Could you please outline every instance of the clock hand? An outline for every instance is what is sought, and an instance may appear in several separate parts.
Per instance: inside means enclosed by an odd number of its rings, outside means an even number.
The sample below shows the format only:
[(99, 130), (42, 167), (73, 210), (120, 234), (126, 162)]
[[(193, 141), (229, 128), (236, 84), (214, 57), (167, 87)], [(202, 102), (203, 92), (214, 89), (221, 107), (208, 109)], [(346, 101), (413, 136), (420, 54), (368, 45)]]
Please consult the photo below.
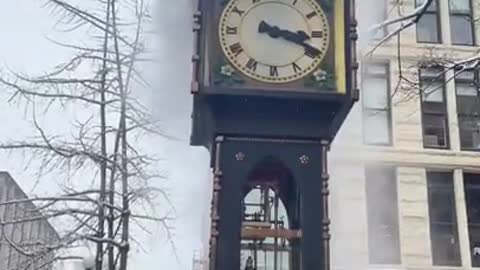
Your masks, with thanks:
[(310, 36), (303, 31), (292, 32), (288, 30), (281, 29), (277, 26), (271, 26), (266, 22), (262, 20), (259, 25), (258, 29), (259, 33), (266, 33), (273, 38), (277, 38), (281, 37), (287, 41), (292, 42), (305, 48), (305, 52), (313, 56), (320, 54), (320, 52), (318, 49), (307, 43), (305, 41), (310, 39)]
[(310, 39), (310, 36), (303, 31), (292, 32), (288, 30), (281, 29), (277, 26), (272, 26), (265, 22), (265, 21), (261, 21), (258, 29), (259, 33), (267, 33), (270, 37), (275, 38), (281, 37), (287, 40), (295, 43), (299, 45), (302, 45), (305, 41)]
[(272, 26), (262, 20), (259, 25), (258, 31), (260, 32), (258, 33), (267, 33), (270, 37), (275, 38), (281, 37), (280, 36), (280, 28), (276, 26)]

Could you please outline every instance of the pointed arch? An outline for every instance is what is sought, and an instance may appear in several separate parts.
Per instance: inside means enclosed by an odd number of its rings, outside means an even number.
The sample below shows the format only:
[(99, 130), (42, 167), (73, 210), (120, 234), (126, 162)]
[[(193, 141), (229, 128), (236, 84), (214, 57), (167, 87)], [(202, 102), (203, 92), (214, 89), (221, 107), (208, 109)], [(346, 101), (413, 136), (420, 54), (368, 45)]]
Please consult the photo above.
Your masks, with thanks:
[(282, 203), (286, 210), (288, 221), (288, 223), (292, 229), (298, 229), (300, 226), (299, 205), (300, 187), (291, 170), (284, 161), (272, 155), (267, 155), (255, 162), (251, 170), (250, 170), (243, 189), (243, 199), (254, 187), (264, 185), (270, 187), (274, 192), (278, 194)]
[[(250, 262), (254, 269), (263, 270), (271, 269), (280, 270), (298, 269), (300, 254), (299, 250), (300, 224), (299, 188), (291, 170), (279, 159), (269, 155), (261, 159), (251, 167), (242, 191), (242, 225), (242, 229), (241, 251), (241, 269), (247, 269)], [(242, 234), (248, 231), (252, 234)]]

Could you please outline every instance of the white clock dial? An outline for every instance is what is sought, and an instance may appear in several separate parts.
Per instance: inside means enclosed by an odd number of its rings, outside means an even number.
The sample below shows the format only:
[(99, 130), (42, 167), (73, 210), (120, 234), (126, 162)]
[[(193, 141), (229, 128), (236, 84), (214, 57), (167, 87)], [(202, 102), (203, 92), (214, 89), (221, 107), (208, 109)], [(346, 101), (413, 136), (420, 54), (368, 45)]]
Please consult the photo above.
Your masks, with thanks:
[(256, 80), (269, 83), (285, 83), (297, 80), (304, 77), (317, 68), (323, 59), (329, 46), (329, 28), (327, 18), (318, 3), (314, 0), (231, 0), (227, 5), (220, 19), (219, 36), (222, 49), (227, 58), (234, 67), (247, 76)]

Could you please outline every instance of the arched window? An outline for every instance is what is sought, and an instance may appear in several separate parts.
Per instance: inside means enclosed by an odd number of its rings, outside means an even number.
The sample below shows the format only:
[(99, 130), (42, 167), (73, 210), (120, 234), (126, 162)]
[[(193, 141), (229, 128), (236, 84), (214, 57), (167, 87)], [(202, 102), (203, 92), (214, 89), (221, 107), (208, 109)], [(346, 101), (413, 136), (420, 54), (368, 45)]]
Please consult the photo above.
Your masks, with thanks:
[[(274, 187), (267, 184), (255, 185), (252, 190), (245, 196), (243, 203), (243, 231), (241, 247), (241, 270), (291, 270), (290, 255), (291, 247), (288, 237), (281, 236), (281, 232), (287, 232), (289, 227), (288, 220), (287, 211)], [(274, 237), (275, 233), (279, 237)]]

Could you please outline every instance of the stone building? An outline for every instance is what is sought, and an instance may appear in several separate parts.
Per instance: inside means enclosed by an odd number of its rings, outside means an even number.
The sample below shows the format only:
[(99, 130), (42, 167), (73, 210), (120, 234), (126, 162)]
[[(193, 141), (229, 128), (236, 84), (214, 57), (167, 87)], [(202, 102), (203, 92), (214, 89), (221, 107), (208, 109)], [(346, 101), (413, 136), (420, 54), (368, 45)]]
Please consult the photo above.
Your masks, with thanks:
[[(34, 204), (30, 202), (24, 202), (16, 204), (1, 204), (10, 201), (29, 199), (18, 185), (8, 173), (0, 171), (0, 228), (1, 232), (0, 237), (0, 270), (51, 270), (52, 266), (51, 262), (53, 258), (54, 254), (45, 249), (45, 244), (52, 243), (58, 237), (56, 231), (48, 221), (42, 218), (38, 219), (42, 215)], [(19, 223), (11, 222), (14, 221), (24, 220), (27, 219), (32, 219), (32, 221)], [(32, 257), (26, 256), (36, 254)]]
[[(456, 75), (454, 70), (423, 64), (429, 60), (454, 61), (478, 55), (480, 27), (476, 22), (480, 16), (480, 0), (434, 0), (432, 5), (416, 25), (402, 32), (399, 40), (396, 36), (361, 62), (361, 99), (352, 112), (332, 148), (330, 162), (332, 195), (331, 200), (333, 269), (471, 269), (480, 266), (480, 98), (478, 72), (464, 72)], [(412, 13), (421, 0), (388, 1), (384, 0), (358, 1), (360, 27), (371, 25), (384, 19)], [(396, 27), (389, 27), (372, 35), (370, 41), (361, 41), (363, 54)]]

